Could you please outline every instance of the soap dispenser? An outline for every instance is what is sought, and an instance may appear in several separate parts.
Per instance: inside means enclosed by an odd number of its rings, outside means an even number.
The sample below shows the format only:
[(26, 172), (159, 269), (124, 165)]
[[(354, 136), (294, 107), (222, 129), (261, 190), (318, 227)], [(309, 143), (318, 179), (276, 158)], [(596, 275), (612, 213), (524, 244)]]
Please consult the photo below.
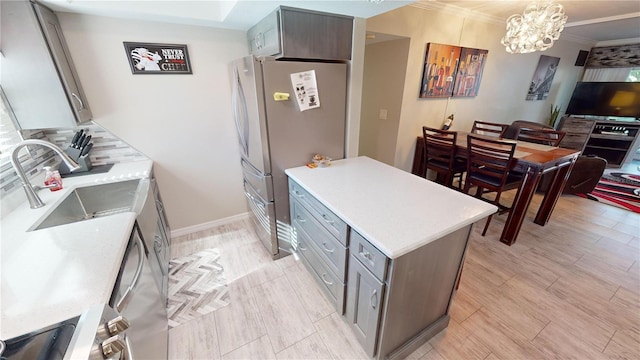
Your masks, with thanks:
[(45, 177), (44, 184), (52, 191), (57, 191), (63, 189), (62, 183), (62, 179), (58, 171), (59, 170), (52, 170), (50, 166), (46, 166), (42, 168), (45, 170)]

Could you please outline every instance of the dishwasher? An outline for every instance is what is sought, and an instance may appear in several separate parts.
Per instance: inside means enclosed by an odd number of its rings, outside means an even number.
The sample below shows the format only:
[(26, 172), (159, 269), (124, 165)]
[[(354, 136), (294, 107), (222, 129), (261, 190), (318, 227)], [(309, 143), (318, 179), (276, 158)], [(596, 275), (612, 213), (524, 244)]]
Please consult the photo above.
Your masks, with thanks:
[(148, 251), (142, 239), (139, 224), (135, 222), (109, 305), (128, 320), (130, 325), (127, 334), (128, 346), (133, 353), (133, 359), (167, 359), (168, 349), (168, 322), (165, 304), (153, 276), (147, 257)]

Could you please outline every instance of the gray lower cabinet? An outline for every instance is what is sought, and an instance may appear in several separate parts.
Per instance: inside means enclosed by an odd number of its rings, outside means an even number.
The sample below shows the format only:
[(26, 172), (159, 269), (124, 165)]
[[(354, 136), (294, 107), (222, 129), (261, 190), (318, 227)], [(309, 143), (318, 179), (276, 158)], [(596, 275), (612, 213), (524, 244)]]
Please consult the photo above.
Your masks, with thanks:
[(345, 316), (353, 331), (363, 347), (367, 354), (371, 357), (375, 355), (378, 333), (378, 329), (380, 321), (385, 285), (377, 278), (359, 261), (352, 255), (350, 259), (349, 268), (346, 312)]
[(320, 287), (334, 307), (341, 315), (344, 311), (344, 298), (346, 278), (347, 250), (347, 224), (296, 183), (290, 180), (289, 185), (290, 210), (293, 240), (291, 239), (292, 247), (298, 253)]
[(296, 250), (323, 292), (349, 325), (369, 357), (380, 359), (403, 359), (447, 326), (449, 321), (448, 311), (466, 251), (471, 225), (466, 226), (396, 258), (389, 258), (364, 237), (350, 227), (307, 191), (290, 178), (289, 183), (293, 243), (297, 244)]
[(168, 296), (168, 278), (170, 254), (169, 234), (165, 216), (159, 192), (153, 173), (150, 178), (144, 205), (137, 219), (141, 233), (148, 255), (150, 267), (159, 290), (163, 297), (165, 304)]

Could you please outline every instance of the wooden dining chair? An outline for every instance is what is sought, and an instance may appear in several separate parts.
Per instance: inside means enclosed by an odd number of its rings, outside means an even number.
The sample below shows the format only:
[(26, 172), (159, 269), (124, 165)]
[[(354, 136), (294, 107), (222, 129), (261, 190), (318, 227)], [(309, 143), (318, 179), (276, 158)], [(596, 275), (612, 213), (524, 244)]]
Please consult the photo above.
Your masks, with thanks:
[(533, 129), (524, 127), (520, 127), (518, 131), (516, 139), (522, 141), (552, 146), (556, 146), (557, 147), (564, 137), (566, 132), (557, 130), (540, 128), (538, 129)]
[(501, 138), (508, 127), (507, 124), (494, 123), (477, 120), (475, 120), (472, 126), (471, 133), (499, 137), (497, 138)]
[(462, 159), (458, 158), (455, 153), (456, 149), (457, 132), (437, 129), (423, 126), (423, 133), (425, 168), (435, 171), (438, 175), (435, 181), (452, 188), (453, 180), (456, 176), (459, 180), (458, 185), (458, 189), (462, 189), (462, 175), (466, 170), (466, 162)]
[[(475, 136), (470, 133), (467, 137), (467, 149), (468, 153), (467, 162), (467, 171), (465, 182), (464, 192), (468, 194), (472, 186), (477, 186), (475, 197), (492, 203), (499, 208), (498, 215), (509, 212), (511, 208), (501, 204), (500, 199), (502, 192), (508, 190), (518, 187), (522, 179), (522, 175), (509, 171), (513, 164), (516, 145), (516, 141), (510, 140), (491, 139)], [(490, 215), (487, 219), (482, 235), (485, 235), (493, 215)], [(487, 193), (495, 193), (495, 198), (492, 200), (482, 196)]]

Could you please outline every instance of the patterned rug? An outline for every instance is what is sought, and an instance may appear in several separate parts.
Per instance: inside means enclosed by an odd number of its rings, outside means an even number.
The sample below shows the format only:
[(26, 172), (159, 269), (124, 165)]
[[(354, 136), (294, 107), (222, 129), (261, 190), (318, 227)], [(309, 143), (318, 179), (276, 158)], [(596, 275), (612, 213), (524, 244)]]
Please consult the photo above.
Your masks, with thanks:
[(611, 173), (602, 177), (594, 190), (588, 194), (576, 194), (579, 196), (629, 210), (640, 214), (640, 175), (624, 173)]
[(171, 260), (169, 264), (169, 282), (167, 311), (170, 329), (229, 304), (229, 296), (223, 269), (219, 262), (220, 252), (216, 249), (207, 249), (191, 255), (178, 258)]

